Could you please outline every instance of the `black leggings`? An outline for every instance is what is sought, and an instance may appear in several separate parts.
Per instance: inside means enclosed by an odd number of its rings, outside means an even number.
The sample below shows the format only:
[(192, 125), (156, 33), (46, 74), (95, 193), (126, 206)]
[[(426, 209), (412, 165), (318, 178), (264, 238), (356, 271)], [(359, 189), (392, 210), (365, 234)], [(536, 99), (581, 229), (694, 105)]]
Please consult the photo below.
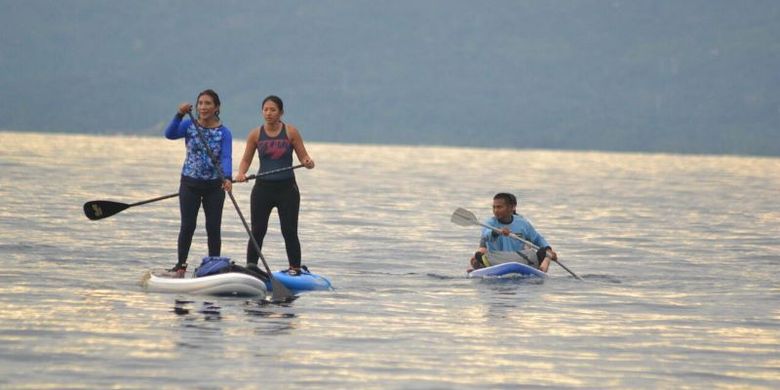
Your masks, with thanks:
[[(278, 181), (257, 181), (251, 193), (251, 217), (252, 233), (262, 250), (264, 236), (267, 231), (270, 214), (275, 206), (279, 215), (281, 230), (285, 243), (289, 266), (296, 268), (301, 267), (301, 248), (298, 236), (298, 220), (300, 205), (300, 194), (295, 179), (293, 178), (288, 180)], [(247, 248), (247, 264), (257, 264), (259, 255), (250, 239)]]
[(220, 256), (221, 248), (221, 222), (225, 193), (219, 185), (193, 185), (182, 181), (179, 190), (181, 225), (178, 240), (178, 263), (186, 263), (196, 225), (198, 213), (201, 203), (203, 207), (206, 221), (206, 228), (208, 239), (208, 256)]

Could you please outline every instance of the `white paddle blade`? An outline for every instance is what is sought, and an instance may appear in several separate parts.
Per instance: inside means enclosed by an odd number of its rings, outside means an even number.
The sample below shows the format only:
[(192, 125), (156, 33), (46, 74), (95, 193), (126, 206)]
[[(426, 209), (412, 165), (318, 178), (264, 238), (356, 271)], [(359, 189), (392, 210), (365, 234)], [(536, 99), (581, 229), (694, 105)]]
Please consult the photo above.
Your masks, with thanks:
[(480, 225), (474, 214), (468, 210), (461, 208), (457, 208), (453, 213), (451, 219), (452, 222), (461, 226)]

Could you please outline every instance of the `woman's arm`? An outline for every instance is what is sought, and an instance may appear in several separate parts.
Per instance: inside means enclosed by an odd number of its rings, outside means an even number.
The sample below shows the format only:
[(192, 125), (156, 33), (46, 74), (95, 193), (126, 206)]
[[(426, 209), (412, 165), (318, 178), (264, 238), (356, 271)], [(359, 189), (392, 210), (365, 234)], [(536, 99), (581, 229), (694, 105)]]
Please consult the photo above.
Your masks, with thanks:
[(182, 120), (188, 111), (191, 110), (191, 105), (188, 103), (181, 103), (178, 108), (175, 116), (169, 124), (164, 133), (166, 138), (171, 139), (177, 139), (185, 137), (186, 133), (186, 129), (190, 126), (191, 122), (190, 120)]
[(226, 180), (230, 180), (232, 177), (232, 134), (228, 127), (223, 126), (222, 134), (221, 149), (220, 162), (223, 172), (223, 174)]
[(189, 126), (191, 122), (190, 120), (182, 120), (183, 117), (177, 114), (172, 120), (169, 124), (164, 133), (165, 137), (172, 140), (177, 139), (183, 138), (186, 134), (186, 130)]
[(306, 168), (311, 169), (315, 166), (314, 162), (308, 154), (305, 148), (303, 139), (295, 126), (287, 124), (288, 134), (289, 138), (290, 136), (290, 141), (296, 153), (297, 158)]
[(247, 181), (246, 174), (249, 168), (254, 157), (255, 151), (257, 146), (255, 141), (257, 140), (260, 128), (255, 128), (249, 132), (244, 152), (241, 160), (239, 166), (238, 173), (236, 176), (236, 181), (243, 182)]

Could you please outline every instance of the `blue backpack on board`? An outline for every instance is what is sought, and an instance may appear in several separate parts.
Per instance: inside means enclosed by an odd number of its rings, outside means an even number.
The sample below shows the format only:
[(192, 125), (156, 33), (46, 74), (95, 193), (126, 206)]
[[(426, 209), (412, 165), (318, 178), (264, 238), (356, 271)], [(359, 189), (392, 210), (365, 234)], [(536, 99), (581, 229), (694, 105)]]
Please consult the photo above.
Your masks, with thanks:
[(231, 263), (230, 258), (224, 257), (216, 257), (208, 256), (203, 258), (201, 263), (199, 267), (195, 269), (195, 277), (201, 277), (205, 276), (218, 274), (223, 273), (230, 271), (232, 262)]

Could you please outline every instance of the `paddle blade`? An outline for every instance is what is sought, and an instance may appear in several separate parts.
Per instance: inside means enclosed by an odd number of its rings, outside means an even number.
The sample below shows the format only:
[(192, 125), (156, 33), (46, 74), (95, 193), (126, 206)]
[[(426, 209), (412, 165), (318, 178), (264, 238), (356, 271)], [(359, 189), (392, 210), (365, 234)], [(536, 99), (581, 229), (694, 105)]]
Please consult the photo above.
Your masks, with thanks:
[(271, 278), (272, 294), (272, 301), (279, 302), (288, 301), (295, 297), (286, 286), (276, 278)]
[(474, 214), (468, 210), (462, 208), (458, 208), (452, 213), (451, 221), (454, 223), (462, 226), (479, 225), (479, 223)]
[(83, 207), (85, 215), (91, 220), (97, 220), (109, 217), (122, 211), (129, 207), (130, 205), (118, 202), (97, 200), (99, 201), (90, 201), (85, 203)]

